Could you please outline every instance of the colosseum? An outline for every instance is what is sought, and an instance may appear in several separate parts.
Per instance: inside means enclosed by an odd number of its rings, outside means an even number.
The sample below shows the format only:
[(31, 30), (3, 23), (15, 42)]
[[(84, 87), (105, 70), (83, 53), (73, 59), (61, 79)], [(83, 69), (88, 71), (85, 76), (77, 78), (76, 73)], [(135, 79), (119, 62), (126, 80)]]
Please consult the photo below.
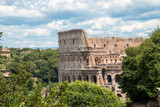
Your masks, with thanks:
[(112, 89), (117, 96), (124, 100), (126, 99), (126, 95), (121, 93), (121, 89), (118, 88), (119, 84), (118, 84), (121, 80), (120, 75), (122, 72), (121, 66), (123, 58), (124, 57), (126, 56), (125, 51), (126, 48), (131, 47), (135, 47), (141, 44), (144, 40), (142, 37), (123, 38), (121, 37), (97, 37), (99, 36), (94, 37), (93, 36), (89, 37), (88, 38), (86, 32), (82, 29), (74, 29), (72, 30), (58, 32), (59, 46), (59, 65), (58, 76), (59, 82), (63, 82), (67, 80), (70, 82), (74, 82), (75, 80), (79, 80), (91, 82), (94, 82), (104, 87)]

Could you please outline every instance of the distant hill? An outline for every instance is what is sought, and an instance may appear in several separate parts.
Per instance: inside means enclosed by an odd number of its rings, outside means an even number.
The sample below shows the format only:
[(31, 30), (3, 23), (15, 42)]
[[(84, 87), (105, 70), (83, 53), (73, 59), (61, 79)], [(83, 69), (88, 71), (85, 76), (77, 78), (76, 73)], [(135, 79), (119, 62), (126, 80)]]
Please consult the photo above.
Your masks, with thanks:
[(59, 47), (32, 47), (32, 49), (38, 49), (36, 48), (43, 49), (55, 49)]

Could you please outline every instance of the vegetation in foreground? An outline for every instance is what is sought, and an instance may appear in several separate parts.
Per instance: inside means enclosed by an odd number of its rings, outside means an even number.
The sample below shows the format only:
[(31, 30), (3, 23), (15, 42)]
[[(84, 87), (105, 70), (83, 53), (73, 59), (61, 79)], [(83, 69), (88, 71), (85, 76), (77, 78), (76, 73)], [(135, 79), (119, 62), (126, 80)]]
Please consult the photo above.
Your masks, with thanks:
[(21, 73), (11, 75), (11, 77), (9, 78), (5, 78), (5, 77), (1, 75), (0, 78), (0, 106), (15, 107), (20, 107), (18, 106), (25, 107), (76, 107), (85, 107), (89, 106), (104, 107), (124, 107), (125, 105), (112, 91), (97, 85), (93, 83), (91, 84), (85, 81), (77, 81), (69, 84), (68, 81), (63, 82), (65, 83), (61, 83), (56, 87), (50, 86), (46, 89), (45, 93), (42, 93), (42, 85), (40, 82), (34, 89), (30, 89), (32, 88), (29, 84), (30, 79), (31, 75), (23, 69)]
[(9, 49), (11, 52), (11, 56), (10, 63), (5, 65), (8, 72), (11, 72), (15, 74), (19, 71), (18, 70), (23, 66), (24, 62), (26, 66), (26, 71), (30, 73), (35, 77), (38, 77), (40, 82), (49, 83), (49, 81), (54, 82), (58, 82), (58, 51), (56, 50), (47, 49), (45, 50), (35, 49), (25, 48), (21, 49), (15, 48), (9, 48)]
[(156, 100), (158, 96), (158, 92), (157, 87), (160, 87), (160, 28), (157, 28), (150, 36), (150, 38), (144, 40), (146, 41), (139, 46), (133, 48), (133, 47), (126, 49), (127, 58), (126, 56), (125, 59), (124, 57), (122, 66), (123, 72), (121, 75), (121, 79), (122, 79), (120, 84), (123, 92), (127, 94), (133, 102), (137, 102), (144, 103), (148, 102), (150, 100)]

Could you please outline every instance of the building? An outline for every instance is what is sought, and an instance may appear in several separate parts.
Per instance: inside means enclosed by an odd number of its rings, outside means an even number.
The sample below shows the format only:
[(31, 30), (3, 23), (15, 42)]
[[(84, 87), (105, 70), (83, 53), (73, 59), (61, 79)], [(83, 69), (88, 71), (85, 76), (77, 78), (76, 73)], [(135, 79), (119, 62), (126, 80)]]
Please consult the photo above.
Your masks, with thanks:
[[(0, 64), (0, 73), (2, 73), (5, 77), (9, 77), (9, 75), (10, 73), (6, 71), (5, 67), (6, 69), (6, 66), (2, 64)], [(0, 55), (4, 55), (5, 56), (10, 57), (10, 50), (9, 50), (6, 48), (5, 48), (0, 51)]]
[(141, 44), (144, 40), (142, 37), (125, 38), (117, 37), (87, 37), (87, 35), (85, 31), (81, 29), (72, 29), (74, 30), (64, 31), (58, 32), (59, 44), (59, 67), (58, 74), (59, 82), (63, 82), (67, 79), (70, 83), (76, 80), (81, 80), (85, 81), (94, 82), (107, 88), (111, 88), (115, 93), (117, 95), (123, 99), (124, 101), (125, 99), (125, 94), (122, 94), (120, 89), (118, 88), (118, 84), (121, 80), (119, 75), (122, 73), (121, 64), (124, 56), (126, 56), (125, 52), (124, 50), (128, 47), (135, 47)]
[(10, 57), (10, 50), (9, 50), (6, 48), (5, 48), (0, 51), (0, 55), (6, 55), (4, 56)]

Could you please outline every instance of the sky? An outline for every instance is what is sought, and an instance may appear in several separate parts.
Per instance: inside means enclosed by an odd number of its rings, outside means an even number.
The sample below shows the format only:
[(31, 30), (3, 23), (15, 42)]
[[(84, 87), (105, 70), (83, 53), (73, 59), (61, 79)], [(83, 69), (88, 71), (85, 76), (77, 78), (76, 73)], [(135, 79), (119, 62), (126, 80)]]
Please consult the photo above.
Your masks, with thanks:
[(5, 47), (15, 47), (19, 48), (28, 47), (32, 48), (33, 47), (58, 47), (58, 39), (57, 32), (62, 31), (73, 29), (84, 29), (87, 33), (88, 36), (94, 36), (129, 37), (143, 37), (145, 38), (160, 25), (160, 0), (0, 0), (0, 31), (4, 33), (1, 39), (1, 44)]

